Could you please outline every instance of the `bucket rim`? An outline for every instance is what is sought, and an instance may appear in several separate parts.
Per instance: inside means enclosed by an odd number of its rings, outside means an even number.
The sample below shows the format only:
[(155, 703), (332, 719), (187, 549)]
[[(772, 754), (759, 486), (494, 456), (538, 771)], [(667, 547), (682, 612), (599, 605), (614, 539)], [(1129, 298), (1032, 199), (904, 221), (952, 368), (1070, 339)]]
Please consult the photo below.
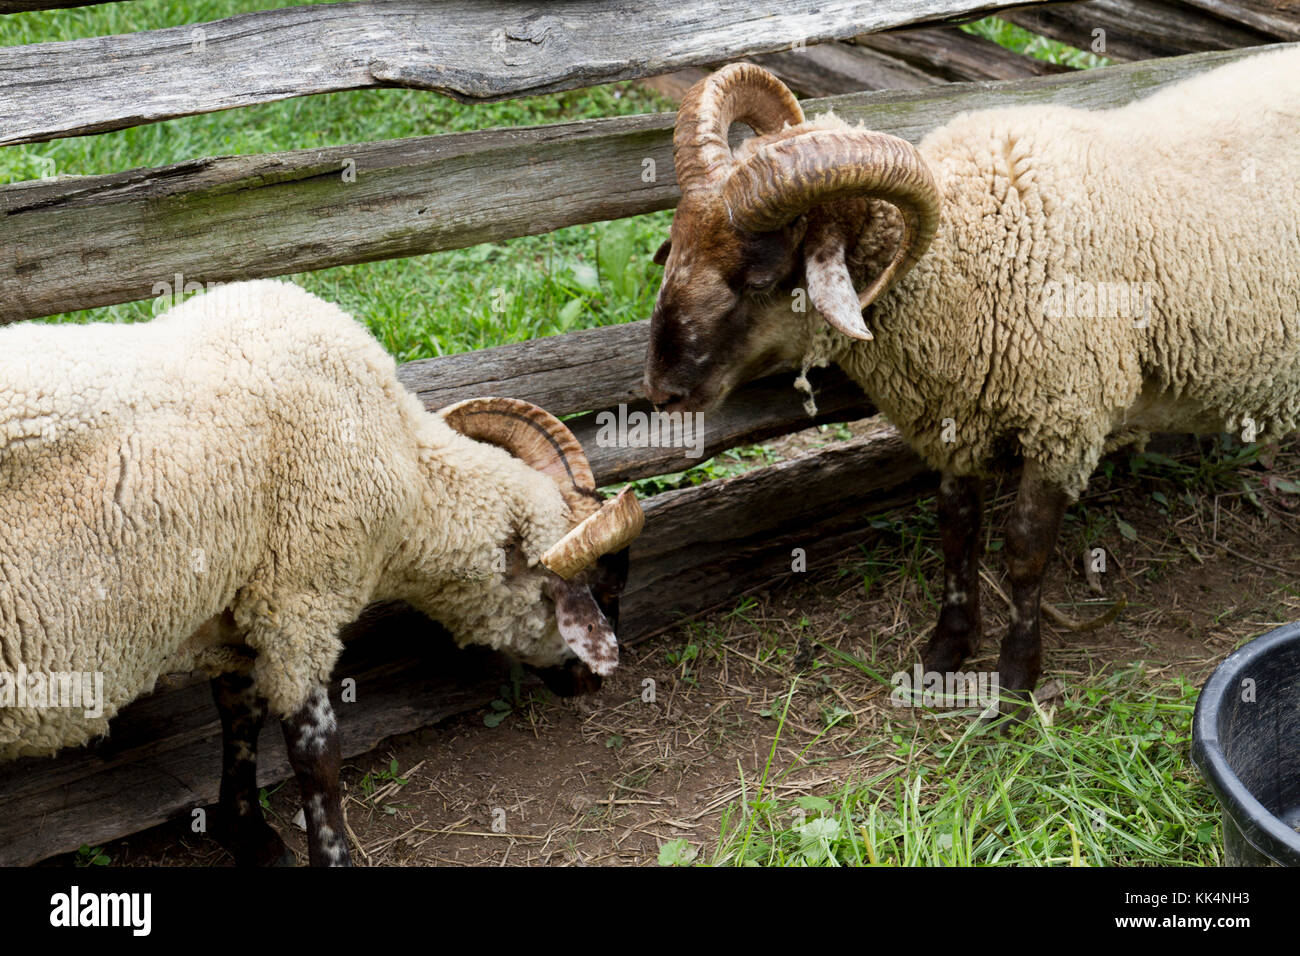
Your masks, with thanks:
[(1222, 661), (1201, 689), (1194, 712), (1192, 758), (1193, 762), (1216, 796), (1222, 809), (1229, 816), (1250, 845), (1279, 864), (1300, 867), (1300, 833), (1291, 828), (1263, 805), (1237, 777), (1223, 752), (1218, 733), (1219, 705), (1232, 685), (1237, 684), (1244, 671), (1279, 648), (1294, 644), (1300, 647), (1300, 622), (1293, 622), (1274, 629), (1249, 641)]

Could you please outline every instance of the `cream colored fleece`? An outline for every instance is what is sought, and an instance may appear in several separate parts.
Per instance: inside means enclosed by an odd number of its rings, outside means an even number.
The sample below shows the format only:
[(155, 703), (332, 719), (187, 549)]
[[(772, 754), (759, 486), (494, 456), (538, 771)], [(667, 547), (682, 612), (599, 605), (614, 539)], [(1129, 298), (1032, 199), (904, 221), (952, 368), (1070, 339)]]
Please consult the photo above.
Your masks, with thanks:
[[(985, 473), (1001, 450), (1019, 451), (1073, 495), (1080, 493), (1103, 452), (1158, 430), (1235, 431), (1264, 438), (1294, 430), (1300, 410), (1300, 48), (1288, 48), (1225, 66), (1121, 108), (1096, 112), (1048, 105), (966, 113), (928, 135), (919, 146), (943, 193), (941, 225), (927, 255), (868, 315), (875, 340), (857, 343), (833, 332), (817, 333), (810, 361), (837, 360), (933, 467), (962, 474)], [(1145, 327), (1136, 307), (1108, 318), (1078, 301), (1073, 314), (1058, 315), (1062, 290), (1107, 292), (1113, 282), (1150, 297)]]
[(288, 283), (260, 281), (225, 286), (187, 301), (154, 321), (137, 325), (17, 325), (0, 330), (0, 672), (101, 672), (108, 703), (102, 718), (85, 718), (81, 709), (0, 708), (0, 759), (54, 751), (104, 733), (109, 718), (170, 670), (231, 667), (231, 653), (188, 647), (188, 637), (224, 609), (232, 611), (242, 638), (259, 653), (253, 673), (276, 716), (291, 714), (303, 704), (311, 687), (328, 679), (340, 648), (337, 631), (371, 601), (404, 598), (447, 625), (458, 639), (511, 650), (529, 663), (554, 664), (570, 656), (541, 597), (541, 573), (505, 577), (501, 549), (516, 534), (529, 565), (571, 525), (556, 484), (499, 449), (465, 439), (427, 411), (396, 380), (394, 362), (360, 325), (336, 307)]

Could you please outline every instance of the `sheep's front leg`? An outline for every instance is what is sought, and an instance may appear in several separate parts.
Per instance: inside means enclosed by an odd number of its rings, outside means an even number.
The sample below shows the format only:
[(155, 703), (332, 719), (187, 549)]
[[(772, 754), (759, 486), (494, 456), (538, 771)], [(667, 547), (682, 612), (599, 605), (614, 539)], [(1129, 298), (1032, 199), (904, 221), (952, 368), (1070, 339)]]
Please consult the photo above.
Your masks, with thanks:
[(960, 476), (944, 473), (937, 500), (944, 561), (944, 587), (939, 621), (923, 656), (925, 670), (943, 673), (955, 671), (965, 659), (977, 651), (982, 634), (979, 601), (979, 555), (983, 505), (983, 480), (977, 477)]
[(300, 787), (307, 823), (309, 861), (312, 866), (350, 866), (340, 797), (339, 780), (341, 759), (336, 720), (325, 687), (312, 688), (305, 706), (282, 723), (290, 760)]
[(267, 712), (266, 701), (255, 693), (252, 677), (228, 672), (212, 679), (211, 687), (221, 720), (223, 761), (217, 821), (214, 835), (220, 844), (231, 853), (237, 866), (266, 866), (291, 861), (292, 857), (278, 833), (265, 821), (259, 800), (256, 776), (257, 740)]
[(1008, 524), (1005, 539), (1006, 558), (1011, 592), (1010, 627), (1001, 647), (999, 662), (999, 678), (1002, 692), (1024, 699), (1034, 688), (1041, 672), (1040, 601), (1044, 572), (1055, 545), (1069, 497), (1063, 489), (1038, 477), (1038, 470), (1032, 463), (1026, 462), (1016, 499)]

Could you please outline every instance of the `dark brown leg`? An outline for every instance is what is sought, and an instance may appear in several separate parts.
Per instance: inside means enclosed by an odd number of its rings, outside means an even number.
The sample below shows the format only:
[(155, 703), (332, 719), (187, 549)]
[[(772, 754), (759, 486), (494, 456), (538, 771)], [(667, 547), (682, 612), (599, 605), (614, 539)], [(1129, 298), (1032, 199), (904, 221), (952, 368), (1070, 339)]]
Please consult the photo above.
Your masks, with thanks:
[(304, 707), (282, 723), (290, 760), (300, 787), (307, 824), (309, 859), (311, 866), (350, 866), (340, 799), (339, 776), (341, 765), (340, 747), (335, 717), (324, 686), (313, 689)]
[(1010, 609), (1011, 625), (1001, 647), (999, 662), (999, 677), (1002, 693), (1023, 698), (1034, 688), (1041, 672), (1040, 600), (1044, 573), (1057, 539), (1062, 519), (1069, 499), (1065, 491), (1038, 478), (1032, 463), (1026, 463), (1015, 504), (1007, 526), (1005, 545), (1012, 604)]
[(938, 512), (944, 558), (944, 583), (939, 621), (923, 656), (925, 670), (943, 673), (954, 672), (965, 659), (977, 651), (982, 632), (979, 603), (979, 563), (983, 500), (983, 480), (977, 477), (960, 477), (944, 474), (938, 497)]
[(266, 824), (258, 797), (256, 777), (256, 754), (259, 734), (267, 712), (266, 702), (255, 693), (251, 676), (229, 673), (212, 679), (211, 686), (222, 724), (223, 765), (217, 818), (213, 835), (233, 856), (237, 866), (264, 866), (293, 860), (276, 830)]

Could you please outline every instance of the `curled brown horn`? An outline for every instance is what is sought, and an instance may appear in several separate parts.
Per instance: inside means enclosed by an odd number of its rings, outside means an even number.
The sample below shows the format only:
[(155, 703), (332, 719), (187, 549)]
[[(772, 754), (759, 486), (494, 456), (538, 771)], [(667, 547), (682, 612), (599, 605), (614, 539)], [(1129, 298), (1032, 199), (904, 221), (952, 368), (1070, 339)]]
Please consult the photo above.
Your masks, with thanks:
[(723, 197), (737, 228), (761, 233), (779, 228), (814, 206), (850, 197), (882, 199), (897, 207), (903, 218), (904, 235), (892, 261), (858, 298), (863, 308), (904, 275), (923, 256), (939, 225), (940, 193), (924, 158), (910, 143), (895, 136), (863, 129), (814, 129), (793, 133), (764, 146), (735, 168), (723, 187)]
[(727, 137), (732, 122), (744, 122), (760, 135), (778, 132), (786, 125), (798, 125), (804, 121), (802, 110), (791, 91), (769, 71), (750, 63), (734, 63), (723, 67), (697, 83), (687, 92), (678, 110), (674, 133), (674, 158), (678, 184), (682, 191), (719, 184), (734, 163)]
[(560, 490), (575, 522), (581, 522), (595, 515), (600, 508), (602, 497), (596, 489), (594, 477), (580, 442), (562, 422), (539, 406), (518, 399), (489, 397), (466, 400), (439, 410), (439, 415), (456, 431), (470, 438), (501, 447), (526, 464), (552, 478)]
[(625, 548), (641, 531), (644, 524), (644, 513), (631, 487), (625, 487), (614, 500), (606, 501), (598, 512), (585, 519), (542, 555), (541, 563), (567, 581), (601, 556)]

